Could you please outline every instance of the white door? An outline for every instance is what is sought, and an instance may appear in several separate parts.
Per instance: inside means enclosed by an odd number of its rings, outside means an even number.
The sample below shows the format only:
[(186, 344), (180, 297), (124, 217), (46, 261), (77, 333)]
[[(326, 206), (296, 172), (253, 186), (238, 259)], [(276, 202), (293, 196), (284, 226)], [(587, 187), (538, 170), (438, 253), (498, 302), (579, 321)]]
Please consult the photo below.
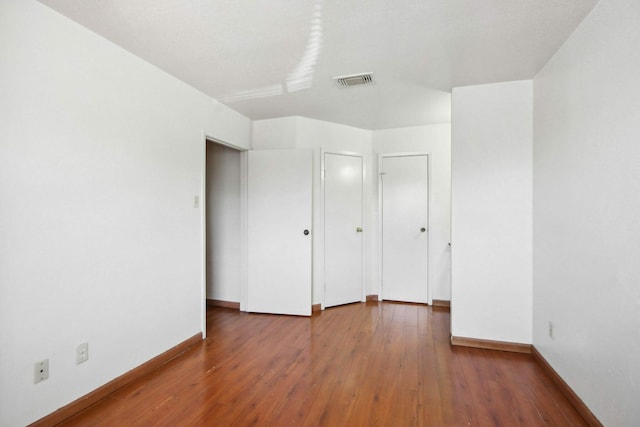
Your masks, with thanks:
[(401, 156), (383, 157), (381, 171), (382, 195), (382, 299), (410, 302), (428, 303), (428, 155), (413, 155), (411, 156)]
[(299, 315), (311, 315), (312, 243), (311, 233), (312, 215), (312, 152), (303, 150), (265, 150), (248, 152), (247, 211), (248, 233), (248, 277), (247, 310), (253, 312)]
[(362, 212), (363, 170), (362, 157), (349, 155), (325, 153), (324, 158), (324, 247), (325, 307), (355, 302), (362, 300)]

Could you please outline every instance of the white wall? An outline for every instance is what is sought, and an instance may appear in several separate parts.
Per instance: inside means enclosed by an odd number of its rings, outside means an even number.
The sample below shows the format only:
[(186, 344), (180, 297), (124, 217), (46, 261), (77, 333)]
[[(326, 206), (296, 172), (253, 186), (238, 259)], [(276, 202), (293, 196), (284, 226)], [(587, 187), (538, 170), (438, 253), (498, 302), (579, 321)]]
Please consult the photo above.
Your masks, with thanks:
[[(430, 153), (429, 231), (429, 285), (431, 289), (431, 295), (433, 299), (450, 300), (450, 248), (448, 244), (450, 240), (450, 230), (451, 130), (451, 123), (373, 131), (373, 150), (376, 158), (381, 154), (405, 152), (415, 152)], [(378, 161), (374, 160), (373, 168), (372, 197), (377, 201), (379, 184), (378, 173)], [(380, 286), (379, 268), (373, 270), (374, 294), (381, 294)], [(380, 264), (377, 227), (375, 227), (375, 234), (373, 251), (376, 265)], [(378, 205), (374, 202), (374, 225), (378, 220)]]
[(523, 343), (531, 343), (532, 277), (532, 81), (518, 81), (504, 83), (457, 88), (453, 89), (452, 128), (452, 302), (451, 328), (453, 336)]
[[(318, 304), (323, 301), (324, 275), (322, 264), (323, 232), (322, 223), (322, 199), (320, 169), (322, 150), (335, 152), (344, 151), (362, 153), (365, 170), (364, 191), (363, 200), (365, 216), (364, 224), (365, 258), (365, 284), (371, 283), (370, 275), (372, 259), (370, 247), (367, 242), (370, 237), (366, 230), (373, 230), (371, 214), (372, 210), (371, 187), (371, 151), (372, 132), (354, 127), (300, 117), (287, 117), (283, 118), (256, 121), (253, 124), (253, 149), (312, 149), (313, 155), (313, 304)], [(365, 293), (371, 293), (366, 288)]]
[[(605, 426), (636, 426), (640, 417), (640, 343), (638, 339), (640, 327), (640, 116), (640, 25), (640, 3), (636, 0), (602, 0), (551, 60), (535, 78), (534, 179), (534, 296), (533, 314), (535, 346), (584, 401)], [(553, 322), (554, 338), (548, 336), (548, 322)]]
[[(0, 426), (26, 425), (98, 387), (201, 331), (202, 283), (201, 211), (193, 207), (194, 196), (201, 194), (203, 154), (203, 130), (212, 137), (248, 148), (251, 129), (249, 120), (35, 1), (5, 0), (0, 3), (0, 293)], [(50, 379), (34, 386), (33, 363), (47, 357), (50, 362)], [(75, 366), (75, 346), (88, 340), (90, 360)]]
[(272, 119), (253, 121), (253, 130), (252, 149), (296, 149), (297, 125), (299, 121), (299, 117), (285, 117), (283, 118)]
[(241, 169), (240, 151), (217, 143), (209, 142), (207, 146), (207, 180), (206, 184), (207, 242), (207, 298), (240, 303), (241, 289)]

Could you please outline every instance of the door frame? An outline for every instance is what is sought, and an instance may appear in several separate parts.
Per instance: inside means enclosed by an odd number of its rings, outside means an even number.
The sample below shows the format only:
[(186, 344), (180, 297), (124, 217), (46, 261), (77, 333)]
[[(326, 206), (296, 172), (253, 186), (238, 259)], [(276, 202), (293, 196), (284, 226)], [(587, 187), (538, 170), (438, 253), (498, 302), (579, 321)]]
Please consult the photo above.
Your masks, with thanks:
[(361, 205), (360, 220), (362, 229), (361, 262), (361, 276), (362, 278), (360, 286), (361, 290), (361, 302), (366, 302), (365, 279), (365, 251), (367, 240), (367, 231), (364, 226), (365, 190), (366, 169), (365, 166), (365, 157), (363, 153), (348, 151), (327, 150), (321, 149), (320, 167), (321, 185), (321, 199), (320, 203), (322, 231), (322, 237), (320, 245), (321, 254), (320, 259), (322, 275), (322, 287), (321, 310), (326, 309), (326, 265), (325, 242), (326, 237), (325, 218), (325, 154), (338, 155), (353, 157), (357, 157), (361, 159), (362, 174), (361, 191)]
[(432, 306), (432, 291), (430, 286), (432, 271), (430, 264), (430, 256), (429, 254), (431, 229), (430, 218), (430, 209), (432, 201), (431, 180), (431, 152), (391, 152), (378, 155), (378, 222), (377, 226), (378, 238), (378, 248), (377, 252), (378, 260), (378, 277), (377, 284), (379, 301), (383, 301), (383, 213), (382, 209), (383, 205), (383, 187), (382, 178), (384, 174), (383, 169), (383, 159), (390, 157), (404, 157), (427, 156), (427, 219), (426, 217), (427, 230), (427, 304)]
[(207, 331), (206, 319), (207, 305), (207, 285), (206, 281), (207, 277), (207, 230), (206, 226), (207, 220), (207, 198), (206, 200), (207, 189), (206, 185), (207, 179), (207, 143), (210, 142), (231, 148), (240, 152), (240, 178), (241, 182), (240, 207), (241, 220), (240, 239), (240, 264), (241, 268), (240, 281), (241, 293), (240, 310), (245, 312), (247, 299), (248, 283), (246, 270), (247, 260), (247, 156), (248, 149), (232, 144), (210, 135), (203, 130), (202, 135), (201, 158), (201, 182), (199, 198), (201, 241), (201, 298), (202, 302), (201, 307), (201, 328), (202, 338), (205, 339)]

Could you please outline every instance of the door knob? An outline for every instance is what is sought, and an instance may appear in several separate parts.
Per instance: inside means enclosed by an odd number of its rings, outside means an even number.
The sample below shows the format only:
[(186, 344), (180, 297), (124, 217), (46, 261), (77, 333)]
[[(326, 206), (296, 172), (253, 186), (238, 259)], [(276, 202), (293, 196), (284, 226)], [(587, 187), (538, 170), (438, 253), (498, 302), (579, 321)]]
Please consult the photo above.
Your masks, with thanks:
[(426, 232), (426, 228), (423, 227), (419, 230), (422, 232)]
[(309, 231), (309, 230), (305, 229), (303, 232), (303, 233), (306, 237), (307, 234), (308, 236), (310, 232)]

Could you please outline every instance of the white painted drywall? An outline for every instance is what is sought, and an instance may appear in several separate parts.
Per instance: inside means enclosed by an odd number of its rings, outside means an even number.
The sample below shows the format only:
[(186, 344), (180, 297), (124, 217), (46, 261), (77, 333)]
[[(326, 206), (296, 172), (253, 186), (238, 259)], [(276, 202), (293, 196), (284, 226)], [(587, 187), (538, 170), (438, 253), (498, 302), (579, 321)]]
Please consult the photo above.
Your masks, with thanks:
[(285, 117), (281, 118), (253, 121), (253, 128), (252, 149), (258, 150), (261, 149), (295, 149), (296, 145), (296, 137), (298, 117)]
[[(194, 196), (201, 194), (203, 155), (203, 130), (213, 137), (248, 149), (251, 130), (251, 121), (41, 4), (30, 0), (5, 0), (0, 3), (0, 331), (0, 426), (26, 425), (89, 392), (201, 331), (203, 298), (201, 210), (194, 207)], [(47, 357), (50, 362), (50, 379), (33, 385), (33, 363)], [(75, 365), (76, 345), (88, 341), (90, 360), (82, 365)]]
[(207, 298), (240, 303), (241, 287), (241, 175), (240, 152), (232, 148), (212, 142), (207, 142), (207, 180), (206, 184), (207, 242)]
[(370, 214), (372, 210), (371, 185), (371, 160), (372, 132), (354, 127), (300, 117), (287, 117), (283, 118), (255, 121), (253, 128), (253, 149), (313, 149), (313, 289), (313, 304), (319, 304), (323, 302), (324, 275), (322, 263), (323, 234), (322, 213), (322, 198), (320, 168), (322, 150), (335, 152), (348, 151), (362, 154), (365, 173), (363, 202), (365, 215), (363, 227), (365, 246), (365, 284), (371, 283), (369, 273), (372, 269), (371, 265), (372, 261), (370, 248), (367, 243), (369, 236), (366, 230), (372, 230), (372, 219)]
[[(429, 283), (432, 299), (450, 300), (450, 249), (449, 245), (450, 233), (451, 138), (451, 137), (451, 123), (373, 131), (373, 151), (376, 158), (381, 154), (405, 152), (429, 153), (430, 168), (429, 215)], [(374, 236), (372, 240), (375, 265), (380, 263), (378, 227), (374, 227)], [(378, 162), (374, 160), (372, 187), (374, 200), (377, 200), (379, 183), (378, 174)], [(381, 295), (379, 269), (375, 268), (372, 273), (373, 279), (373, 289), (372, 293)], [(378, 206), (375, 202), (373, 220), (377, 225), (378, 217)]]
[[(640, 69), (640, 3), (636, 0), (601, 0), (591, 13), (534, 79), (535, 98), (534, 159), (534, 270), (533, 339), (534, 345), (604, 424), (612, 426), (636, 426), (640, 417), (640, 343), (638, 339), (640, 327)], [(553, 339), (548, 332), (549, 322), (553, 323)]]
[(454, 88), (452, 115), (452, 262), (452, 296), (451, 329), (454, 336), (522, 343), (531, 343), (532, 281), (532, 81), (518, 81), (486, 85)]

